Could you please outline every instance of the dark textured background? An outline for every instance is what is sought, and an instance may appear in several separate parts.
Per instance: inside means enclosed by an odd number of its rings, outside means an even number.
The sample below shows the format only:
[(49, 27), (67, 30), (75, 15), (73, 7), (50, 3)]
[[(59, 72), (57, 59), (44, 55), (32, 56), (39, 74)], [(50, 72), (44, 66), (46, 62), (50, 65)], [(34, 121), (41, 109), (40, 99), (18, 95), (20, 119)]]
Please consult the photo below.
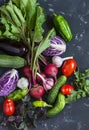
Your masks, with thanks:
[[(73, 40), (69, 43), (67, 43), (67, 50), (65, 54), (61, 56), (74, 56), (74, 57), (76, 60), (81, 71), (82, 71), (87, 68), (89, 68), (89, 0), (49, 0), (38, 0), (42, 7), (43, 6), (45, 8), (46, 12), (48, 15), (48, 21), (47, 28), (50, 28), (50, 20), (49, 15), (55, 12), (58, 14), (60, 13), (65, 16), (65, 18), (69, 21), (73, 34)], [(33, 128), (29, 130), (33, 130), (73, 130), (89, 130), (89, 98), (84, 98), (80, 100), (79, 100), (76, 102), (66, 106), (65, 108), (60, 114), (53, 118), (46, 120), (42, 121), (38, 121), (38, 127), (35, 129)], [(0, 127), (0, 130), (10, 130), (10, 128), (6, 128)], [(1, 5), (6, 0), (0, 0)], [(1, 70), (0, 70), (1, 73), (3, 71)]]

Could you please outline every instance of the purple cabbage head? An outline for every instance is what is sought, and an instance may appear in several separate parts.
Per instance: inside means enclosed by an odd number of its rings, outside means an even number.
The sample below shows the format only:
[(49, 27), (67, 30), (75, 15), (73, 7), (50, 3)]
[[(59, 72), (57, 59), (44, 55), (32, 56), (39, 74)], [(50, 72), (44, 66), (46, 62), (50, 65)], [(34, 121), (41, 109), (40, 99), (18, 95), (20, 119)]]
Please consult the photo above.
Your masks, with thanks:
[(8, 95), (16, 89), (17, 82), (19, 78), (18, 71), (14, 69), (10, 70), (3, 74), (0, 79), (0, 96), (7, 96)]
[(60, 55), (66, 51), (66, 45), (65, 41), (58, 36), (54, 36), (56, 37), (52, 37), (50, 41), (50, 47), (46, 49), (43, 53), (43, 55), (50, 56)]

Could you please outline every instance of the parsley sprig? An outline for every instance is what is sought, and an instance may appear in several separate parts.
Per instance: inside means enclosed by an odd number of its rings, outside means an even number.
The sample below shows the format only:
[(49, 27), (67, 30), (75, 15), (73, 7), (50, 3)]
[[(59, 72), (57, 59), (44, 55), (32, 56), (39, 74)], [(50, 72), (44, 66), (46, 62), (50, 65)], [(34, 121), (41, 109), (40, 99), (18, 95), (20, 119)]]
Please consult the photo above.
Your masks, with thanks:
[(79, 99), (83, 97), (89, 96), (89, 69), (87, 69), (83, 72), (80, 72), (79, 68), (78, 70), (74, 72), (74, 78), (73, 82), (75, 86), (75, 90), (72, 91), (71, 95), (69, 95), (66, 99), (66, 103), (70, 103)]

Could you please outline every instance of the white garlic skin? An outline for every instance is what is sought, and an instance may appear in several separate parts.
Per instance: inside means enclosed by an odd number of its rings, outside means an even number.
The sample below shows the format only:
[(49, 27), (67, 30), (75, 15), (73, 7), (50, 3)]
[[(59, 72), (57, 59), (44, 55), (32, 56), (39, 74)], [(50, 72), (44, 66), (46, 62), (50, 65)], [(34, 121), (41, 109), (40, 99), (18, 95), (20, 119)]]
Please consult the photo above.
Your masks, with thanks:
[(58, 56), (54, 56), (53, 58), (52, 56), (52, 63), (55, 64), (58, 68), (62, 66), (63, 62), (62, 58)]
[(28, 78), (23, 77), (19, 79), (17, 83), (17, 87), (21, 89), (24, 89), (28, 87), (29, 83), (27, 79)]

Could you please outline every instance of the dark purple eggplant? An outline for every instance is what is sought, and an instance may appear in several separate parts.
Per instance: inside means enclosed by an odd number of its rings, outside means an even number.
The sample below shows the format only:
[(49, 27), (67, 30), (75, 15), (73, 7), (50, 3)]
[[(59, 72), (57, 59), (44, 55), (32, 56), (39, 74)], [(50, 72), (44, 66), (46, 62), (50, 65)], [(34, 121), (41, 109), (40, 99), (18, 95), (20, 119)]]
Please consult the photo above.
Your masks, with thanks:
[(7, 39), (8, 40), (2, 39), (4, 40), (0, 40), (0, 50), (6, 52), (8, 54), (15, 55), (22, 56), (27, 54), (27, 50), (28, 51), (26, 46), (19, 42), (13, 41), (11, 41)]

